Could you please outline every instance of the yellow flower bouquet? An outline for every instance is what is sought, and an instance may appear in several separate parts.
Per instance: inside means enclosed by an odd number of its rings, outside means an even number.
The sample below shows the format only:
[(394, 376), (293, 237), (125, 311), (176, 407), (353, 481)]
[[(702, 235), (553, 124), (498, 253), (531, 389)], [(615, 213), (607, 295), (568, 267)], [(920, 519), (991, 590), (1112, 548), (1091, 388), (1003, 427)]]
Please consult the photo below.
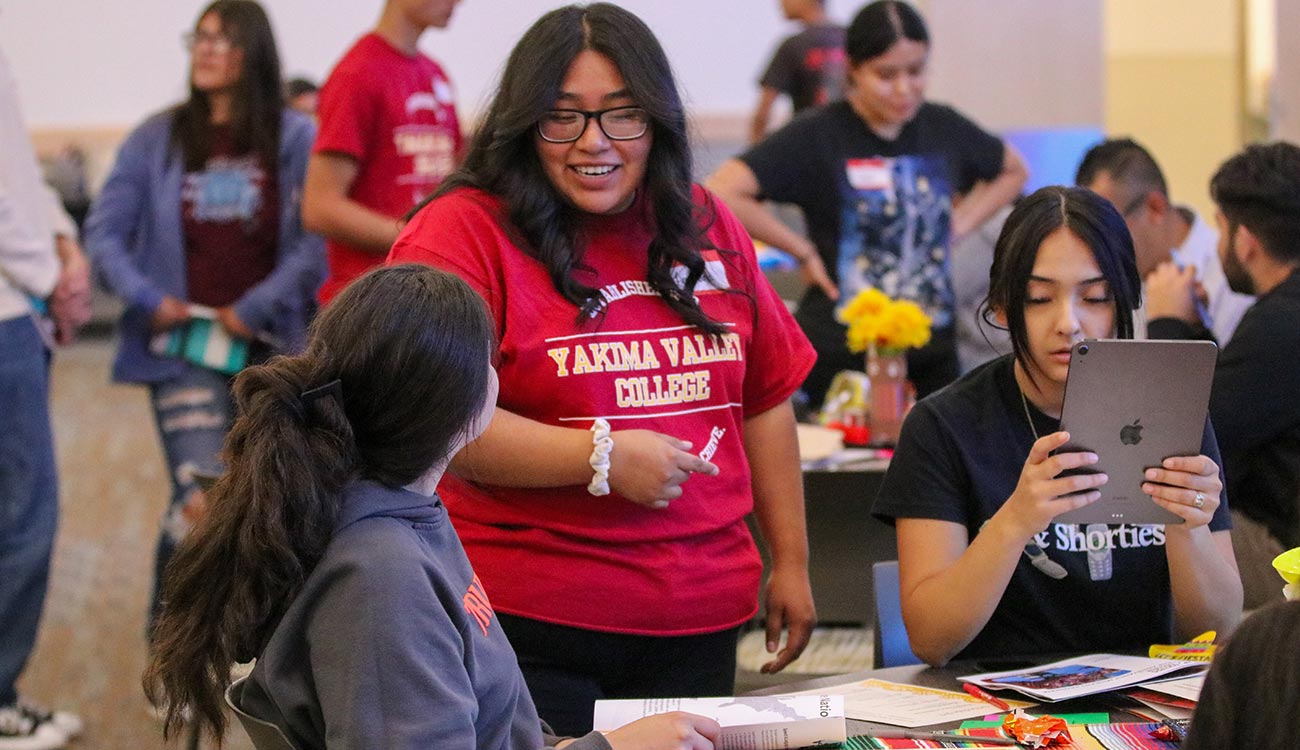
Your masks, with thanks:
[(847, 341), (850, 351), (861, 352), (874, 349), (882, 354), (897, 354), (908, 349), (921, 347), (929, 342), (931, 334), (931, 320), (916, 303), (908, 300), (893, 300), (878, 289), (868, 288), (860, 292), (838, 312), (839, 319), (848, 326)]
[(870, 443), (877, 445), (896, 445), (903, 418), (912, 401), (907, 380), (906, 350), (924, 346), (931, 338), (931, 320), (916, 303), (906, 300), (893, 300), (878, 289), (868, 288), (860, 292), (839, 311), (838, 318), (848, 326), (847, 343), (852, 352), (867, 352), (866, 371), (869, 381), (869, 405)]

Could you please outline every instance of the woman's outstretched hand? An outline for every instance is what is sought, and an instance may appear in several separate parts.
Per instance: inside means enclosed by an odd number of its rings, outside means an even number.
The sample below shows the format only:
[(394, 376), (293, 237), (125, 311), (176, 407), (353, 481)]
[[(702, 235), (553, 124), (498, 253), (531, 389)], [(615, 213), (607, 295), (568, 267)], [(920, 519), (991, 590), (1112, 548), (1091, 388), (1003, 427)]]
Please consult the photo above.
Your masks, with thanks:
[(189, 307), (185, 302), (170, 296), (164, 296), (161, 302), (151, 315), (151, 326), (153, 331), (158, 332), (168, 330), (185, 322), (189, 319)]
[(663, 508), (682, 495), (682, 485), (694, 474), (716, 475), (719, 470), (717, 466), (688, 451), (693, 447), (690, 442), (649, 430), (625, 430), (611, 433), (614, 443), (610, 456), (609, 484), (612, 490), (632, 502), (654, 508)]

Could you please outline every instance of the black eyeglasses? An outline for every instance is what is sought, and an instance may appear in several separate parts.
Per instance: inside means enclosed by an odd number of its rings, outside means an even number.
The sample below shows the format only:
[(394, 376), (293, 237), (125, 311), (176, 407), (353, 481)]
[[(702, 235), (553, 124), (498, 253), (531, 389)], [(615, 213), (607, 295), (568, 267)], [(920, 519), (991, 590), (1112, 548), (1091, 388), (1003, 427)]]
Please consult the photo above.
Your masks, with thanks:
[(233, 45), (232, 40), (224, 34), (210, 34), (202, 32), (188, 32), (183, 34), (181, 38), (183, 47), (188, 51), (193, 52), (198, 46), (206, 44), (216, 53), (221, 54), (229, 51)]
[(544, 141), (555, 143), (567, 143), (577, 141), (586, 131), (589, 120), (595, 119), (604, 135), (612, 140), (634, 140), (644, 136), (649, 127), (650, 119), (648, 112), (640, 107), (630, 105), (602, 110), (592, 111), (573, 109), (556, 109), (545, 111), (538, 123), (538, 131)]

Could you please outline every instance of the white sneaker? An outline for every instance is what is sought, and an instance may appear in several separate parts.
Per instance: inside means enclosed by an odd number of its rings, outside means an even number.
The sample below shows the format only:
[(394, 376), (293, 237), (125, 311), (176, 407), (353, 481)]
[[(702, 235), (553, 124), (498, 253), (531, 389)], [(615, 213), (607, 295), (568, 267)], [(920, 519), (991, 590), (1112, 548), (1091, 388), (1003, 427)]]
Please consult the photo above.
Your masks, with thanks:
[(44, 720), (38, 715), (34, 715), (19, 703), (0, 707), (0, 750), (59, 750), (65, 747), (69, 737), (55, 725), (52, 720)]

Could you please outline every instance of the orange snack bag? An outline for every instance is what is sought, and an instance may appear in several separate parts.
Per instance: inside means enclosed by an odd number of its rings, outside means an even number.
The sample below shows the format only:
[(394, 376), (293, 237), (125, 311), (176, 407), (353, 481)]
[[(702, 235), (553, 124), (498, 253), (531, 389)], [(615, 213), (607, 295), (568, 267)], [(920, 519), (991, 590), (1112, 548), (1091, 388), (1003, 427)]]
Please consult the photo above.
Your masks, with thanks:
[(1046, 716), (1032, 717), (1019, 709), (1003, 718), (1002, 728), (1005, 732), (1022, 744), (1031, 748), (1040, 748), (1055, 745), (1063, 745), (1072, 742), (1065, 720), (1058, 717)]

